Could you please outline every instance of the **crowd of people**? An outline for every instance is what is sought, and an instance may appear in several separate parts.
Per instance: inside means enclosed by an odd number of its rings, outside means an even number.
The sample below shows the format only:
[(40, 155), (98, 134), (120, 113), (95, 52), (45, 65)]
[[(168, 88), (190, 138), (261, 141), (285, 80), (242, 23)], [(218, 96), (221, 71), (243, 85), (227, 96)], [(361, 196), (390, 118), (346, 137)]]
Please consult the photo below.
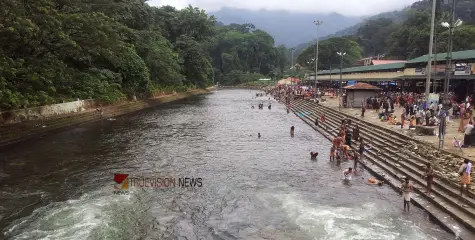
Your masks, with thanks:
[[(387, 91), (375, 97), (367, 99), (362, 105), (361, 114), (364, 117), (366, 109), (372, 109), (377, 113), (380, 120), (395, 125), (400, 125), (403, 129), (408, 121), (408, 128), (414, 128), (418, 125), (429, 126), (438, 126), (442, 121), (450, 121), (450, 119), (461, 119), (458, 130), (465, 133), (464, 146), (475, 144), (475, 128), (472, 119), (472, 97), (468, 97), (460, 102), (456, 102), (453, 93), (451, 96), (451, 103), (450, 108), (445, 107), (437, 101), (426, 101), (423, 94), (411, 93), (404, 92), (400, 93)], [(360, 127), (356, 124), (352, 124), (351, 119), (343, 119), (338, 131), (337, 136), (333, 139), (329, 154), (330, 162), (336, 162), (336, 166), (341, 166), (341, 161), (353, 161), (353, 167), (346, 168), (343, 172), (344, 179), (349, 181), (353, 175), (357, 172), (358, 163), (363, 162), (363, 156), (365, 151), (370, 149), (365, 143), (364, 139), (360, 137)], [(266, 93), (273, 95), (275, 99), (286, 104), (288, 113), (292, 106), (292, 100), (304, 95), (318, 96), (322, 93), (311, 88), (303, 88), (299, 86), (280, 85), (282, 86), (272, 87), (265, 89)], [(458, 172), (461, 178), (460, 195), (467, 191), (470, 183), (471, 163), (469, 160), (465, 160)], [(403, 181), (400, 188), (404, 203), (404, 211), (409, 211), (413, 189), (413, 185), (408, 177), (404, 177)], [(427, 184), (425, 193), (430, 197), (435, 175), (432, 165), (428, 162), (422, 175)], [(325, 115), (321, 114), (320, 116), (315, 116), (315, 124), (316, 128), (324, 126), (326, 122)], [(368, 184), (382, 186), (385, 181), (372, 177), (368, 179)], [(352, 140), (359, 144), (356, 151), (351, 149)], [(315, 160), (318, 156), (318, 152), (310, 152), (311, 159)], [(397, 109), (403, 110), (397, 119), (396, 115)], [(293, 125), (290, 133), (293, 137)]]

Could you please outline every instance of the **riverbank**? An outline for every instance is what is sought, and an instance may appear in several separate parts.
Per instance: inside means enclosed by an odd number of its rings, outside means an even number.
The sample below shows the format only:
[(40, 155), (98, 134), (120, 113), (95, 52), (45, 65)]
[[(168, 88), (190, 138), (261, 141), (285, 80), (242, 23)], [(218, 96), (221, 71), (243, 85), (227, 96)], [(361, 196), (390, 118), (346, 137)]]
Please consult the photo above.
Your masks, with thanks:
[(264, 86), (219, 86), (218, 89), (249, 89), (258, 90), (262, 90)]
[(122, 115), (174, 101), (187, 98), (192, 96), (209, 93), (214, 90), (214, 87), (203, 89), (197, 89), (186, 92), (176, 93), (142, 100), (122, 102), (104, 107), (103, 110), (103, 114), (102, 119), (100, 113), (93, 109), (87, 111), (71, 114), (67, 114), (47, 120), (28, 121), (20, 123), (10, 124), (0, 126), (0, 147), (2, 147), (29, 139), (60, 131), (72, 127), (91, 122), (110, 119)]
[[(293, 103), (293, 112), (308, 124), (321, 133), (331, 141), (336, 136), (336, 131), (344, 118), (350, 118), (355, 124), (360, 126), (360, 135), (371, 148), (365, 152), (363, 165), (380, 179), (384, 179), (389, 185), (398, 190), (402, 178), (406, 176), (412, 180), (414, 187), (413, 203), (427, 211), (433, 219), (462, 239), (475, 239), (473, 221), (475, 217), (473, 195), (469, 197), (458, 198), (458, 182), (450, 177), (442, 177), (448, 174), (444, 170), (450, 171), (451, 168), (456, 168), (459, 164), (447, 166), (443, 166), (427, 154), (421, 153), (420, 149), (429, 151), (421, 142), (412, 141), (406, 136), (391, 132), (363, 119), (353, 117), (337, 110), (304, 100), (298, 100)], [(425, 188), (425, 180), (420, 176), (424, 170), (423, 166), (428, 162), (432, 162), (436, 170), (436, 180), (434, 184), (432, 197), (427, 196), (424, 192)], [(314, 126), (315, 118), (323, 114), (326, 115), (327, 122), (320, 129)], [(449, 157), (438, 153), (435, 148), (431, 153), (440, 157)], [(357, 142), (353, 141), (353, 149), (357, 150)], [(455, 160), (458, 156), (452, 156)]]
[[(328, 162), (330, 142), (293, 114), (287, 114), (285, 106), (278, 104), (267, 96), (255, 97), (256, 91), (231, 89), (218, 91), (187, 100), (173, 102), (118, 118), (114, 121), (95, 122), (44, 137), (39, 141), (28, 141), (10, 146), (2, 151), (3, 163), (0, 173), (2, 192), (0, 196), (0, 239), (10, 240), (21, 239), (127, 240), (134, 239), (207, 239), (211, 237), (221, 239), (367, 239), (454, 240), (453, 236), (427, 219), (427, 214), (419, 208), (413, 208), (410, 214), (402, 214), (402, 204), (398, 194), (389, 187), (368, 186), (367, 178), (371, 175), (366, 171), (349, 184), (342, 180), (341, 169)], [(134, 183), (131, 179), (145, 177), (169, 177), (177, 179), (177, 187), (163, 189)], [(114, 195), (114, 173), (129, 174), (129, 195)], [(180, 177), (202, 178), (202, 187), (179, 187), (178, 182)], [(250, 108), (262, 102), (273, 104), (271, 109)], [(320, 152), (317, 160), (310, 160), (309, 151)], [(289, 135), (290, 125), (295, 127), (295, 137)], [(351, 166), (350, 162), (343, 162), (341, 167)]]

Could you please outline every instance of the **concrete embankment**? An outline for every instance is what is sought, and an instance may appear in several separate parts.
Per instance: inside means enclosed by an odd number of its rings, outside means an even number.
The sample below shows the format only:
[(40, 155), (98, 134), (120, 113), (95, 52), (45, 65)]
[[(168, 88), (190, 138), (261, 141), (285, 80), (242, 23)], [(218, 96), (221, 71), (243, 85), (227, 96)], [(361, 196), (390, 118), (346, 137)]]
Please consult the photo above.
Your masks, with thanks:
[(218, 90), (219, 89), (221, 88), (224, 89), (249, 89), (258, 90), (262, 90), (264, 86), (219, 86)]
[(214, 87), (210, 88), (193, 90), (191, 91), (172, 94), (143, 100), (124, 102), (108, 106), (103, 108), (103, 117), (95, 110), (77, 113), (75, 114), (67, 114), (63, 116), (58, 116), (54, 118), (38, 121), (28, 121), (20, 123), (8, 124), (0, 126), (0, 146), (4, 146), (31, 138), (42, 136), (48, 134), (86, 123), (97, 121), (114, 117), (130, 113), (180, 99), (184, 99), (192, 96), (209, 93), (214, 90)]
[[(414, 186), (414, 191), (413, 203), (427, 211), (430, 216), (448, 230), (452, 232), (461, 239), (475, 239), (475, 202), (472, 194), (462, 197), (458, 197), (458, 185), (450, 179), (439, 178), (436, 174), (436, 181), (433, 185), (433, 193), (431, 197), (424, 193), (426, 184), (421, 175), (424, 170), (423, 166), (428, 162), (434, 163), (434, 160), (422, 155), (415, 150), (419, 145), (406, 138), (390, 132), (386, 129), (382, 129), (361, 119), (349, 116), (337, 111), (305, 100), (297, 100), (292, 103), (292, 109), (296, 115), (330, 140), (336, 136), (342, 120), (350, 117), (353, 125), (358, 124), (360, 128), (360, 135), (371, 148), (365, 152), (362, 165), (379, 178), (385, 180), (394, 189), (398, 190), (403, 176), (410, 177)], [(325, 113), (327, 121), (317, 128), (314, 124), (315, 118), (320, 116)], [(352, 150), (357, 150), (358, 142), (353, 140)]]

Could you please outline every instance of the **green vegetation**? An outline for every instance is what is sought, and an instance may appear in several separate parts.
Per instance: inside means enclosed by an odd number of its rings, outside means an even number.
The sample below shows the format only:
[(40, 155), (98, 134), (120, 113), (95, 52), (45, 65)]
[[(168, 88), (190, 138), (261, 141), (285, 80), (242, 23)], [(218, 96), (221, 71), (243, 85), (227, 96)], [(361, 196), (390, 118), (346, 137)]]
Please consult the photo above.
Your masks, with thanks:
[[(403, 10), (389, 13), (381, 14), (371, 18), (363, 23), (356, 26), (352, 29), (347, 29), (348, 36), (336, 37), (322, 41), (322, 45), (328, 45), (324, 47), (320, 47), (319, 62), (320, 66), (319, 69), (339, 68), (339, 56), (335, 53), (341, 51), (348, 52), (344, 59), (344, 67), (350, 66), (354, 63), (354, 59), (359, 57), (358, 53), (361, 49), (361, 56), (373, 56), (382, 55), (384, 59), (401, 60), (405, 60), (418, 57), (428, 53), (428, 46), (430, 34), (430, 23), (432, 0), (422, 0)], [(464, 21), (463, 25), (456, 28), (454, 32), (453, 45), (453, 51), (460, 51), (464, 50), (475, 49), (475, 16), (470, 9), (475, 9), (475, 1), (471, 0), (457, 0), (456, 11), (456, 19), (459, 18)], [(442, 4), (440, 0), (437, 11), (435, 35), (436, 43), (435, 51), (439, 53), (448, 51), (448, 42), (449, 30), (441, 25), (442, 22), (449, 22), (451, 5)], [(311, 45), (299, 55), (298, 61), (301, 65), (314, 70), (314, 64), (308, 64), (308, 60), (314, 58), (314, 49), (315, 45)], [(330, 56), (326, 48), (329, 46), (338, 46), (331, 49)], [(341, 43), (347, 42), (346, 46)], [(358, 46), (354, 46), (355, 42)], [(352, 45), (354, 49), (350, 49)]]
[[(319, 70), (334, 68), (332, 69), (340, 68), (340, 57), (336, 52), (347, 52), (343, 59), (343, 66), (351, 66), (354, 62), (362, 57), (362, 49), (354, 39), (350, 37), (339, 37), (335, 38), (332, 38), (319, 42), (319, 64), (318, 68)], [(297, 61), (300, 65), (305, 67), (314, 71), (315, 69), (315, 63), (313, 59), (315, 58), (315, 46), (311, 46), (303, 51), (298, 57)]]
[(91, 98), (109, 102), (134, 97), (143, 98), (165, 93), (209, 86), (218, 81), (222, 84), (236, 84), (252, 81), (265, 76), (283, 74), (287, 51), (284, 47), (274, 47), (274, 39), (266, 32), (256, 29), (250, 24), (242, 25), (218, 26), (215, 18), (207, 15), (204, 11), (190, 6), (182, 11), (168, 6), (162, 8), (150, 7), (145, 0), (38, 0), (32, 1), (4, 0), (0, 13), (0, 110), (5, 110), (49, 104), (72, 100), (77, 98), (84, 99)]

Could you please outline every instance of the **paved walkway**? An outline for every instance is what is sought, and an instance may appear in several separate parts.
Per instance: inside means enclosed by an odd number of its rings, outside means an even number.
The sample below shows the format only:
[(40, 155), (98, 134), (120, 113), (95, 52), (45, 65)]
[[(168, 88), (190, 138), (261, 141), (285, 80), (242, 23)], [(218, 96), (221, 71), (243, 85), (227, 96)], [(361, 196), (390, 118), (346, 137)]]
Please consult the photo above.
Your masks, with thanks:
[[(445, 150), (472, 160), (473, 162), (475, 159), (475, 148), (462, 148), (462, 152), (460, 149), (453, 146), (453, 141), (454, 137), (459, 141), (463, 142), (464, 133), (458, 132), (458, 128), (460, 123), (460, 119), (454, 119), (447, 123), (446, 134), (444, 144), (444, 150)], [(400, 132), (415, 139), (432, 144), (434, 147), (438, 148), (439, 144), (439, 140), (438, 136), (418, 136), (414, 130), (409, 130), (407, 123), (404, 129), (401, 129), (400, 126), (390, 125), (386, 122), (382, 122), (378, 119), (377, 114), (374, 110), (370, 109), (366, 109), (364, 120), (380, 126)], [(361, 115), (361, 108), (340, 108), (340, 111), (353, 116), (357, 117)], [(325, 102), (321, 103), (323, 105), (331, 108), (338, 109), (338, 98), (332, 99), (327, 96)], [(403, 109), (396, 106), (395, 113), (398, 118)]]

